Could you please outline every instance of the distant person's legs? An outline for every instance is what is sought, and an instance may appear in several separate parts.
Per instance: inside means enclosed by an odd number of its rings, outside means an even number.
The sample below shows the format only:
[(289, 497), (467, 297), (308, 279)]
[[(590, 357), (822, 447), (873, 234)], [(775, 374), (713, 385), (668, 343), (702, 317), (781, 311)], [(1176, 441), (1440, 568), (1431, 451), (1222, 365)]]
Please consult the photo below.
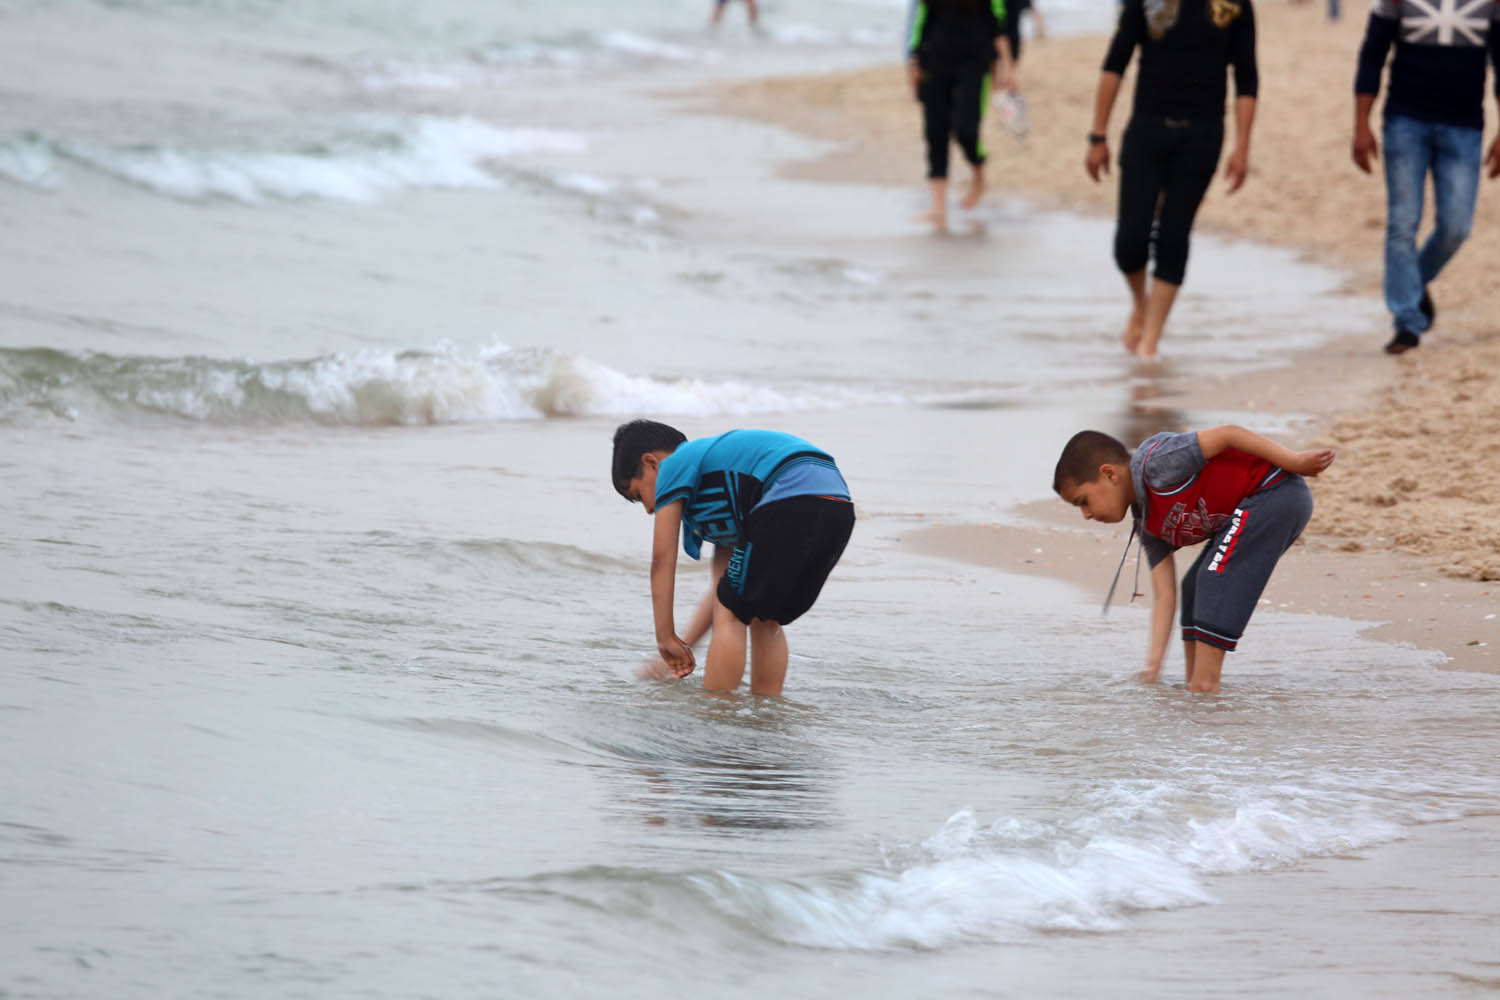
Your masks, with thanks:
[(952, 132), (954, 91), (958, 82), (953, 75), (936, 73), (925, 69), (920, 87), (931, 203), (928, 212), (918, 218), (922, 221), (930, 222), (938, 233), (947, 230), (947, 182), (950, 136)]
[[(711, 24), (716, 26), (721, 23), (729, 0), (715, 0), (715, 6), (711, 16)], [(748, 21), (753, 28), (758, 25), (758, 9), (757, 0), (744, 0), (747, 9)]]
[(1165, 167), (1155, 246), (1156, 264), (1137, 351), (1139, 357), (1153, 358), (1171, 309), (1185, 276), (1191, 229), (1198, 209), (1216, 170), (1222, 146), (1222, 123), (1183, 123), (1174, 129), (1180, 134), (1173, 143)]
[(977, 206), (984, 193), (984, 166), (987, 156), (981, 136), (981, 128), (990, 89), (990, 78), (985, 66), (977, 64), (961, 67), (953, 94), (953, 135), (972, 169), (971, 182), (961, 202), (962, 207), (968, 209)]
[[(1432, 170), (1435, 208), (1434, 229), (1420, 251), (1418, 261), (1424, 287), (1432, 282), (1469, 235), (1476, 207), (1482, 160), (1482, 129), (1434, 125)], [(1431, 317), (1430, 300), (1425, 312), (1430, 323)]]
[(1127, 351), (1134, 353), (1140, 345), (1147, 309), (1146, 267), (1149, 261), (1152, 228), (1165, 179), (1165, 159), (1161, 148), (1163, 127), (1157, 119), (1131, 119), (1123, 136), (1119, 161), (1119, 193), (1113, 253), (1117, 266), (1124, 276), (1132, 298), (1132, 309), (1120, 340)]
[(1385, 347), (1387, 353), (1398, 354), (1417, 346), (1430, 323), (1421, 306), (1426, 284), (1416, 244), (1416, 236), (1422, 213), (1426, 177), (1434, 158), (1430, 124), (1400, 115), (1387, 115), (1383, 128), (1384, 154), (1388, 212), (1385, 245), (1384, 295), (1396, 329), (1393, 338)]

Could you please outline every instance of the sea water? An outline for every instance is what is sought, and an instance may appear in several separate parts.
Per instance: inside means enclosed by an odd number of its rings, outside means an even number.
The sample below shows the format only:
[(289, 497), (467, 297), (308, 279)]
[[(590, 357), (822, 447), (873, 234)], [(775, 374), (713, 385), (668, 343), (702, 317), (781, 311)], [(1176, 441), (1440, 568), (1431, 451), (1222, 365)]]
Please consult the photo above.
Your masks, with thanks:
[[(1203, 416), (1142, 406), (1153, 387), (1121, 366), (1115, 335), (1121, 297), (1103, 222), (1038, 211), (1005, 197), (942, 241), (906, 221), (921, 193), (781, 180), (775, 165), (824, 148), (775, 129), (703, 114), (699, 101), (732, 79), (890, 58), (900, 4), (766, 4), (766, 35), (703, 31), (704, 5), (66, 1), (0, 5), (0, 754), (0, 994), (8, 996), (798, 996), (1156, 996), (1282, 992), (1411, 996), (1492, 983), (1497, 852), (1483, 825), (1500, 805), (1495, 678), (1434, 670), (1433, 654), (1366, 642), (1347, 621), (1263, 609), (1216, 698), (1131, 683), (1145, 640), (1141, 609), (1100, 617), (1092, 593), (910, 554), (903, 540), (933, 521), (987, 523), (1046, 493), (1058, 444), (1081, 425), (1136, 437)], [(801, 432), (837, 455), (857, 498), (857, 534), (816, 609), (792, 630), (786, 698), (706, 697), (697, 684), (641, 683), (633, 671), (651, 651), (647, 518), (613, 494), (607, 474), (612, 427), (639, 414), (674, 420), (692, 435), (752, 424)], [(1201, 239), (1170, 343), (1179, 373), (1221, 373), (1348, 329), (1364, 308), (1332, 295), (1341, 278), (1274, 251)], [(682, 571), (681, 614), (708, 577)]]

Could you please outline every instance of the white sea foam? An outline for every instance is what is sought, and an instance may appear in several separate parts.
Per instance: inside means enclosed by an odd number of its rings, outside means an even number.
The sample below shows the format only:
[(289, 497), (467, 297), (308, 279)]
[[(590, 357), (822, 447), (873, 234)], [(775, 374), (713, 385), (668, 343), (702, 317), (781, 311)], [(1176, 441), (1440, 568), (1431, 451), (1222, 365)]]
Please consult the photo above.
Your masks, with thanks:
[(1362, 780), (1314, 788), (1285, 786), (1233, 787), (1216, 794), (1174, 783), (1121, 781), (1100, 790), (1077, 819), (1044, 823), (1005, 819), (985, 827), (970, 810), (960, 811), (923, 843), (888, 845), (884, 869), (794, 880), (751, 877), (722, 871), (688, 877), (693, 888), (732, 920), (751, 923), (768, 937), (790, 943), (843, 950), (933, 949), (963, 943), (1015, 941), (1041, 931), (1105, 932), (1121, 927), (1132, 911), (1177, 908), (1213, 902), (1206, 877), (1280, 869), (1314, 857), (1349, 854), (1404, 837), (1413, 824), (1456, 818), (1464, 812), (1438, 789), (1403, 789), (1388, 797), (1364, 789)]
[(603, 33), (597, 39), (600, 46), (606, 50), (623, 53), (631, 56), (682, 62), (705, 59), (706, 53), (652, 38), (646, 35), (629, 31), (617, 30)]
[(587, 138), (577, 132), (533, 128), (500, 128), (469, 118), (424, 117), (328, 142), (311, 151), (278, 152), (191, 151), (162, 147), (120, 149), (80, 143), (53, 143), (51, 148), (75, 163), (167, 196), (189, 200), (224, 198), (253, 203), (274, 199), (320, 199), (367, 203), (400, 191), (428, 189), (492, 189), (503, 183), (487, 164), (533, 153), (581, 153), (587, 148)]
[(56, 158), (46, 142), (34, 134), (28, 134), (7, 142), (0, 143), (0, 178), (36, 188), (55, 189), (59, 183)]
[(196, 358), (140, 359), (43, 351), (0, 352), (0, 420), (38, 411), (68, 416), (122, 409), (165, 414), (197, 421), (255, 423), (303, 420), (360, 425), (407, 425), (522, 420), (575, 416), (626, 416), (648, 413), (666, 416), (762, 414), (902, 403), (899, 393), (819, 384), (774, 386), (737, 380), (663, 378), (622, 372), (585, 357), (542, 349), (444, 347), (425, 351), (367, 351), (296, 361), (257, 363)]

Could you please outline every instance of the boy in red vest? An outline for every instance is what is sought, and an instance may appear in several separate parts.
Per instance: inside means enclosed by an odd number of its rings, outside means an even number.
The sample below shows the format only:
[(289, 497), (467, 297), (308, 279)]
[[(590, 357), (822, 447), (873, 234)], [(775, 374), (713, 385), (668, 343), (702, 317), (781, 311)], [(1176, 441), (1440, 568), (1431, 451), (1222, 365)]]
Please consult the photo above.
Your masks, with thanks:
[(1218, 692), (1224, 653), (1234, 650), (1279, 557), (1302, 533), (1314, 506), (1303, 476), (1316, 476), (1331, 464), (1335, 452), (1325, 449), (1293, 452), (1239, 426), (1223, 426), (1195, 432), (1155, 434), (1130, 453), (1117, 439), (1097, 431), (1081, 431), (1067, 443), (1056, 467), (1053, 490), (1066, 502), (1080, 509), (1086, 519), (1118, 524), (1130, 513), (1151, 567), (1153, 598), (1150, 645), (1142, 681), (1155, 682), (1166, 653), (1175, 606), (1175, 548), (1208, 541), (1182, 581), (1181, 627), (1185, 650), (1187, 689), (1196, 692)]

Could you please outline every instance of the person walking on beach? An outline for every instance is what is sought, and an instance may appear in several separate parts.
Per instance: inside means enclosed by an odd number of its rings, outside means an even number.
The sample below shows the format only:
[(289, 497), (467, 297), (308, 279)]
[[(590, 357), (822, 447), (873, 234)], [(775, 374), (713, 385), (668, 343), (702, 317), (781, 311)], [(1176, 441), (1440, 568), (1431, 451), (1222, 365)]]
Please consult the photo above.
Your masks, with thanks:
[(1314, 501), (1302, 476), (1317, 476), (1334, 461), (1334, 451), (1324, 449), (1294, 452), (1244, 428), (1225, 425), (1195, 432), (1155, 434), (1130, 453), (1120, 441), (1099, 431), (1080, 431), (1067, 442), (1055, 468), (1053, 490), (1087, 519), (1116, 524), (1130, 514), (1151, 569), (1153, 599), (1148, 654), (1141, 680), (1155, 683), (1168, 647), (1176, 598), (1175, 548), (1207, 541), (1182, 581), (1181, 633), (1185, 650), (1187, 687), (1196, 693), (1219, 690), (1224, 653), (1234, 651), (1279, 558), (1299, 536), (1311, 517)]
[(1024, 16), (1029, 12), (1034, 26), (1035, 39), (1041, 40), (1045, 35), (1045, 23), (1040, 9), (1030, 0), (1006, 0), (1006, 36), (1010, 46), (1012, 70), (1008, 88), (1001, 89), (995, 100), (996, 113), (1002, 125), (1018, 137), (1025, 136), (1029, 130), (1029, 118), (1026, 100), (1020, 88), (1020, 77), (1023, 42), (1021, 24)]
[[(1216, 170), (1223, 143), (1227, 68), (1232, 67), (1235, 83), (1235, 143), (1225, 170), (1230, 194), (1242, 187), (1248, 172), (1250, 140), (1258, 90), (1254, 15), (1251, 0), (1125, 0), (1098, 84), (1085, 168), (1096, 183), (1109, 169), (1108, 122), (1124, 72), (1137, 45), (1142, 49), (1133, 110), (1121, 144), (1119, 198), (1114, 256), (1131, 292), (1131, 312), (1121, 339), (1126, 349), (1144, 359), (1154, 359), (1165, 324), (1185, 275), (1191, 229), (1197, 210)], [(1153, 250), (1156, 263), (1148, 293), (1146, 268)]]
[(950, 141), (955, 138), (972, 169), (970, 184), (960, 204), (968, 210), (978, 205), (985, 191), (984, 166), (987, 155), (979, 132), (997, 66), (1002, 87), (1012, 87), (1011, 50), (1005, 33), (1006, 17), (1005, 0), (917, 0), (913, 9), (908, 46), (908, 78), (917, 99), (922, 105), (931, 205), (921, 220), (930, 222), (938, 233), (947, 229), (947, 182)]
[[(1419, 346), (1421, 337), (1432, 325), (1436, 312), (1428, 287), (1466, 239), (1474, 217), (1480, 180), (1486, 52), (1495, 68), (1497, 105), (1500, 97), (1500, 3), (1449, 0), (1375, 0), (1359, 54), (1355, 88), (1355, 116), (1352, 158), (1359, 169), (1370, 174), (1379, 146), (1368, 122), (1389, 50), (1395, 47), (1383, 124), (1387, 197), (1384, 278), (1384, 297), (1393, 318), (1394, 333), (1384, 350), (1395, 355)], [(1418, 252), (1416, 241), (1428, 173), (1433, 181), (1436, 220), (1431, 234)], [(1484, 158), (1490, 179), (1500, 175), (1500, 140), (1497, 136)]]
[[(714, 9), (711, 15), (710, 27), (718, 27), (722, 22), (725, 10), (730, 0), (715, 0)], [(744, 0), (747, 11), (748, 21), (752, 29), (759, 29), (759, 17), (757, 0)]]
[[(712, 635), (703, 673), (705, 691), (732, 691), (739, 686), (745, 669), (747, 634), (750, 648), (752, 694), (780, 695), (788, 665), (788, 647), (783, 629), (811, 608), (849, 540), (855, 520), (849, 489), (831, 456), (794, 435), (764, 430), (737, 430), (691, 441), (670, 425), (640, 419), (617, 427), (613, 442), (612, 483), (623, 498), (641, 504), (654, 521), (650, 582), (655, 628), (663, 675), (685, 678), (696, 667), (692, 647), (711, 629)], [(678, 536), (686, 554), (698, 560), (703, 540), (714, 543), (713, 585), (683, 636), (678, 634), (673, 618)]]

